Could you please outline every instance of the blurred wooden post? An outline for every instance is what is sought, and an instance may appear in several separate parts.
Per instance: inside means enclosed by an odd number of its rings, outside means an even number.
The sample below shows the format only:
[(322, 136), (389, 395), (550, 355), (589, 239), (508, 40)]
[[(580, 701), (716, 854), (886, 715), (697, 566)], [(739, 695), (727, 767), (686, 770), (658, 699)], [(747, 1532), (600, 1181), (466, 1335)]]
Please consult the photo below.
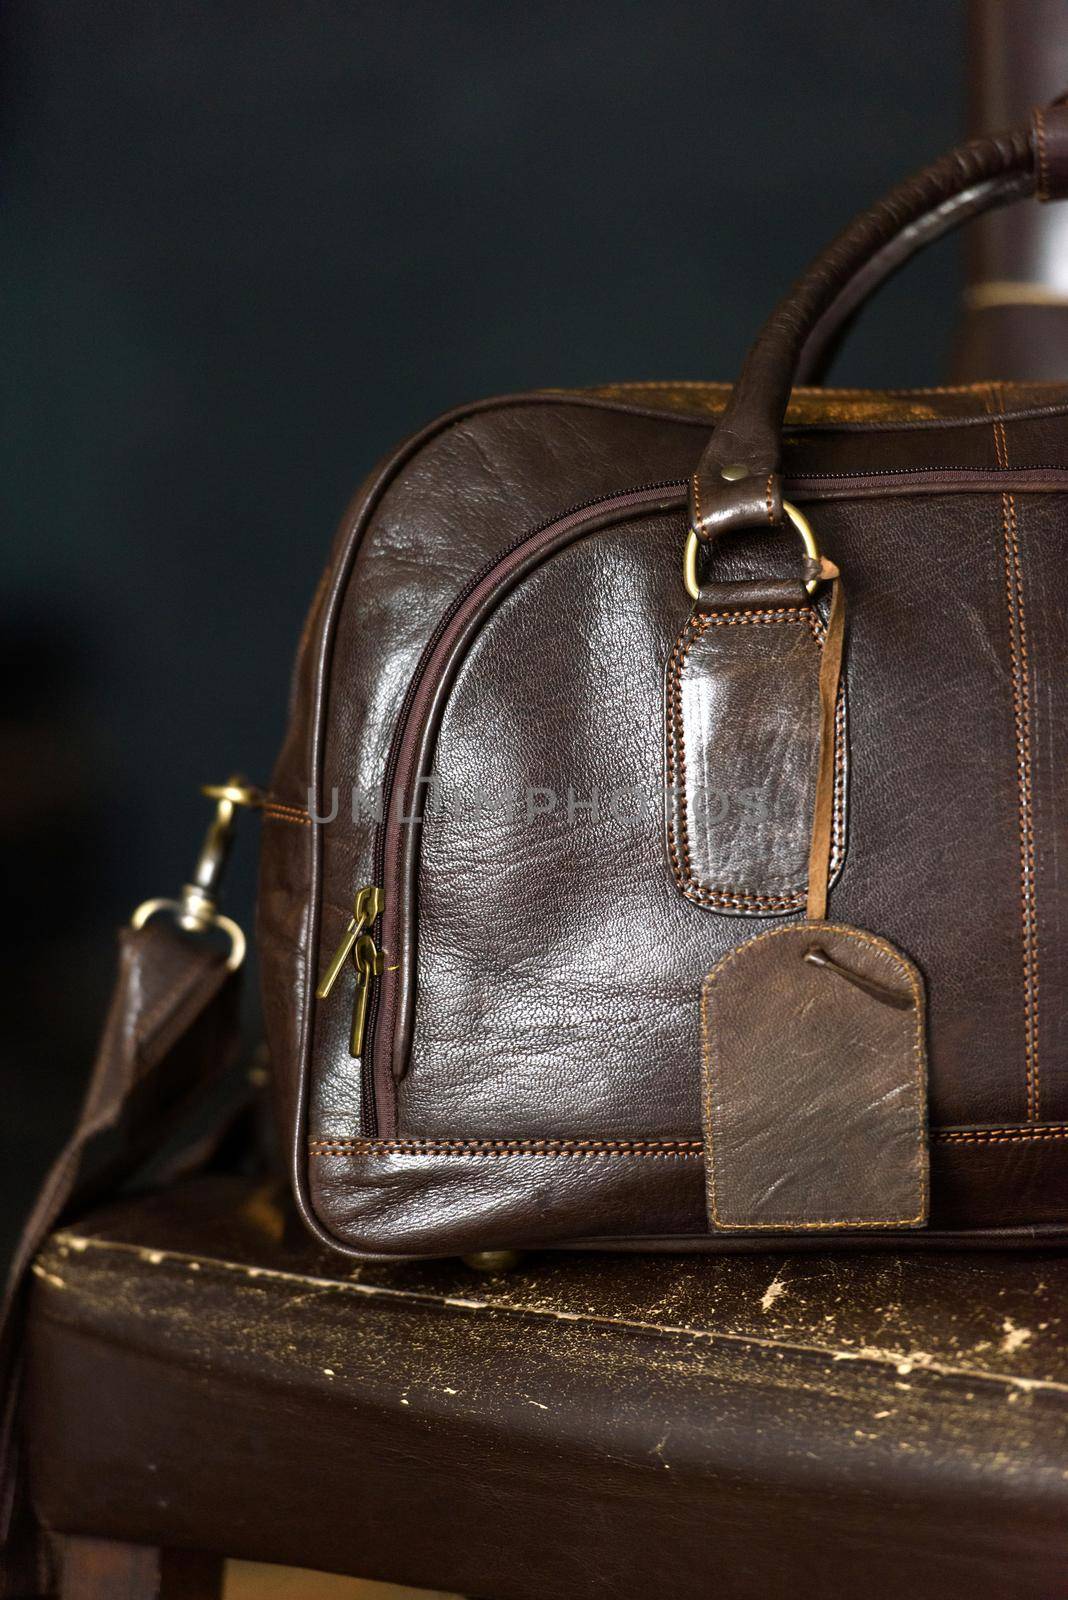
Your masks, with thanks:
[[(965, 308), (954, 354), (953, 376), (958, 382), (985, 379), (1068, 379), (1068, 204), (1020, 204), (987, 214), (967, 230)], [(971, 0), (969, 12), (969, 125), (972, 133), (987, 132), (1027, 120), (1031, 108), (1068, 90), (1068, 0)]]

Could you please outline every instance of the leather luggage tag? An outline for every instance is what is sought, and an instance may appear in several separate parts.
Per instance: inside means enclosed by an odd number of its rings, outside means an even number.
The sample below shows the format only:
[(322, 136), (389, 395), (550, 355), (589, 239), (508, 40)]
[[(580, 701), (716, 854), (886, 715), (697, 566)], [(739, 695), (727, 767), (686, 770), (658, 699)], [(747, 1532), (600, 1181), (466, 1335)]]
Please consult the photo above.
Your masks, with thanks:
[(703, 1112), (709, 1218), (713, 1229), (808, 1230), (842, 1228), (913, 1228), (925, 1223), (927, 1210), (923, 988), (917, 969), (885, 941), (851, 927), (807, 921), (761, 934), (728, 954), (705, 978), (702, 990)]
[(705, 977), (701, 995), (702, 1097), (708, 1215), (711, 1229), (789, 1232), (843, 1229), (907, 1229), (925, 1225), (928, 1208), (924, 989), (917, 968), (883, 938), (825, 919), (835, 826), (839, 691), (844, 634), (844, 598), (837, 568), (823, 560), (819, 574), (833, 580), (833, 597), (820, 666), (819, 744), (811, 824), (805, 921), (768, 930), (730, 952)]

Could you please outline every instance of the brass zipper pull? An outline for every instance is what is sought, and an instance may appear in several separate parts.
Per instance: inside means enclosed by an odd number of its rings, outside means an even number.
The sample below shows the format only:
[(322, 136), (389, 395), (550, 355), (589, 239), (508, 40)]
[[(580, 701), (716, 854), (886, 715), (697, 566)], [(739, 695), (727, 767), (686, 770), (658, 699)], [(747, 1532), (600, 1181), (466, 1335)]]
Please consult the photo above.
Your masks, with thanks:
[(325, 999), (329, 997), (346, 962), (355, 949), (359, 940), (366, 930), (371, 928), (383, 910), (383, 897), (381, 889), (374, 885), (365, 885), (357, 891), (353, 905), (353, 912), (343, 936), (316, 989), (316, 998)]
[(362, 1054), (372, 981), (381, 975), (384, 969), (384, 953), (377, 947), (370, 933), (364, 933), (357, 938), (353, 951), (353, 959), (356, 971), (356, 987), (354, 996), (352, 1025), (350, 1037), (350, 1054), (358, 1059)]

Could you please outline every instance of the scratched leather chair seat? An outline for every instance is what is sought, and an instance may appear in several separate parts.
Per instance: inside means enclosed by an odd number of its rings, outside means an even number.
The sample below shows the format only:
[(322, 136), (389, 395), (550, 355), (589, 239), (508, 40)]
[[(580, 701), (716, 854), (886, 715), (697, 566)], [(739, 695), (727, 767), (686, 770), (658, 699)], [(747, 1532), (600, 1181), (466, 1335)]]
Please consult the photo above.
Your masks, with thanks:
[(326, 1254), (292, 1226), (277, 1191), (243, 1178), (209, 1177), (106, 1208), (59, 1231), (38, 1260), (29, 1317), (27, 1415), (33, 1494), (46, 1524), (62, 1533), (326, 1569), (487, 1597), (709, 1596), (758, 1598), (1043, 1597), (1064, 1593), (1068, 1551), (1068, 1360), (1063, 1341), (1068, 1264), (1053, 1254), (848, 1254), (527, 1257), (511, 1274), (479, 1275), (457, 1261), (378, 1268)]

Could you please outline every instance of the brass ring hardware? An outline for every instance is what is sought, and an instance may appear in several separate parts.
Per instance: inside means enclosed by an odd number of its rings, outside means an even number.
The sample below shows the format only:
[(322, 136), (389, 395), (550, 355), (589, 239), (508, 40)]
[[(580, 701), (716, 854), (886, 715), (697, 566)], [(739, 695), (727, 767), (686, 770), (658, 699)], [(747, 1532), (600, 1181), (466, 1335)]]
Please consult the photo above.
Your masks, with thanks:
[(179, 926), (190, 933), (206, 933), (218, 927), (228, 936), (231, 945), (226, 967), (234, 971), (242, 965), (247, 947), (243, 930), (234, 920), (218, 911), (217, 898), (234, 835), (236, 809), (257, 807), (263, 804), (262, 793), (235, 775), (224, 784), (203, 786), (202, 793), (216, 801), (215, 814), (207, 830), (191, 881), (183, 885), (179, 899), (157, 898), (147, 900), (137, 907), (131, 918), (131, 926), (140, 930), (152, 916), (165, 912), (172, 915)]
[(195, 900), (190, 894), (191, 886), (185, 885), (180, 899), (159, 898), (146, 901), (137, 907), (130, 920), (130, 925), (137, 930), (141, 928), (155, 915), (164, 912), (172, 914), (179, 926), (191, 932), (203, 933), (217, 927), (227, 934), (230, 940), (230, 950), (226, 964), (229, 970), (237, 970), (243, 963), (248, 945), (243, 930), (233, 919), (213, 909), (208, 909), (211, 902)]
[[(690, 529), (685, 546), (683, 564), (683, 582), (688, 595), (694, 602), (700, 598), (700, 587), (697, 575), (697, 561), (701, 542), (695, 530)], [(822, 563), (822, 557), (817, 545), (811, 526), (806, 516), (785, 499), (782, 503), (784, 512), (799, 534), (806, 556), (818, 565)], [(805, 584), (806, 593), (814, 593), (820, 581), (818, 576), (807, 580)]]
[(239, 778), (233, 777), (224, 784), (218, 785), (201, 785), (200, 792), (206, 797), (228, 802), (232, 806), (254, 809), (262, 808), (265, 796), (261, 790)]

